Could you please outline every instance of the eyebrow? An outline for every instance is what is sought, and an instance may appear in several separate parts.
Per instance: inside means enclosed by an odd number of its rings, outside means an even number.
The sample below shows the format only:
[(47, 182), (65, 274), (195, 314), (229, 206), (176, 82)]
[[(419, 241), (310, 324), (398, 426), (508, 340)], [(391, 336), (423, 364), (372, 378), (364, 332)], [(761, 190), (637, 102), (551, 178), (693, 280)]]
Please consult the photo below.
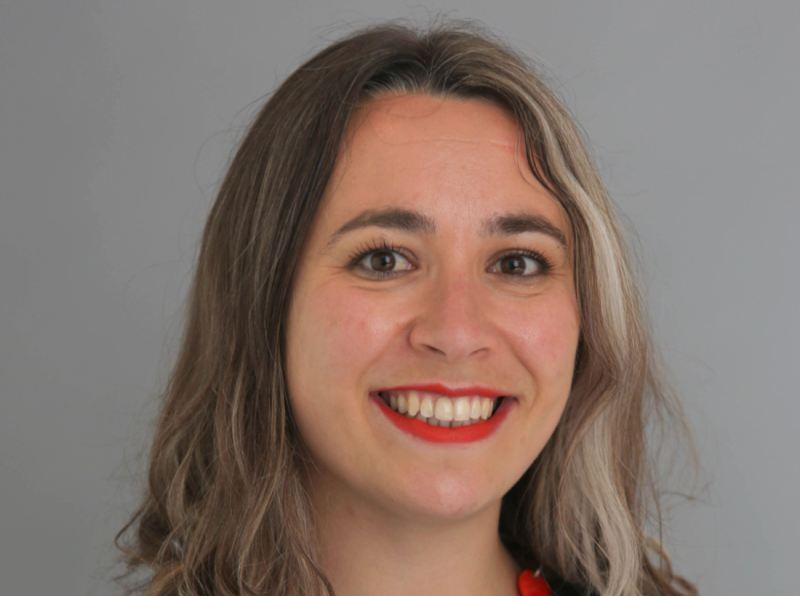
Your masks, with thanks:
[[(343, 235), (355, 230), (373, 226), (435, 236), (436, 230), (435, 220), (417, 211), (401, 208), (385, 208), (365, 210), (347, 222), (331, 235), (324, 251), (330, 250)], [(566, 249), (567, 241), (562, 231), (543, 216), (524, 212), (495, 214), (481, 222), (481, 236), (486, 237), (500, 235), (507, 236), (525, 233), (540, 233), (550, 236)]]

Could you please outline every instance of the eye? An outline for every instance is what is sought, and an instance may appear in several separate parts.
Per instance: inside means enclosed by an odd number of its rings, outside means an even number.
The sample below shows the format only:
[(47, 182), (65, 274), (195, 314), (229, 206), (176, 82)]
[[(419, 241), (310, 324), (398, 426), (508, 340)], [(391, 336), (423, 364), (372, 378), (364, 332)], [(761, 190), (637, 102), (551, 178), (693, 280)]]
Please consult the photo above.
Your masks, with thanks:
[(525, 278), (531, 278), (538, 277), (546, 273), (550, 268), (550, 263), (541, 255), (533, 251), (524, 250), (518, 251), (502, 256), (499, 260), (495, 262), (495, 267), (491, 270), (510, 277)]
[(400, 250), (392, 246), (388, 246), (383, 239), (380, 246), (366, 246), (350, 257), (349, 269), (358, 269), (371, 277), (390, 277), (407, 270), (413, 270), (413, 266)]
[[(415, 270), (415, 267), (405, 255), (405, 250), (386, 243), (385, 239), (381, 239), (380, 244), (370, 244), (359, 248), (350, 258), (348, 269), (353, 270), (358, 269), (361, 273), (374, 278), (384, 278), (393, 277), (405, 271)], [(534, 251), (528, 250), (516, 249), (501, 256), (489, 270), (516, 281), (533, 279), (545, 275), (552, 267), (549, 261), (542, 255)]]

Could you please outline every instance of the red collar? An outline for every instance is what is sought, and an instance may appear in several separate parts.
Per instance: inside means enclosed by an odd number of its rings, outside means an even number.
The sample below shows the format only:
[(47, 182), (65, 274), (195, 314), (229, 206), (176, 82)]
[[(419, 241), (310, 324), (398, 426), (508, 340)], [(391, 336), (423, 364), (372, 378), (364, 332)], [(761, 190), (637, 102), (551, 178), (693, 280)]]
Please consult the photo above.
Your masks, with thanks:
[(552, 591), (542, 575), (538, 570), (535, 574), (531, 569), (526, 569), (519, 574), (518, 579), (518, 587), (520, 596), (551, 596)]

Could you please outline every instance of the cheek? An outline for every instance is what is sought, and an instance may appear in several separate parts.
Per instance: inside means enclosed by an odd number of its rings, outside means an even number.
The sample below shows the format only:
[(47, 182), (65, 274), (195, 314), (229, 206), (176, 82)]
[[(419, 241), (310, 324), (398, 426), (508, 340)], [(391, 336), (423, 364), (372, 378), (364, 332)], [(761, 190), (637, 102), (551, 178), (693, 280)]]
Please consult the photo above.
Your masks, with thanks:
[(321, 286), (299, 303), (296, 310), (297, 331), (294, 351), (297, 361), (303, 363), (303, 377), (316, 387), (326, 387), (332, 389), (355, 389), (362, 374), (369, 369), (369, 365), (387, 345), (397, 324), (378, 300), (371, 300), (368, 293), (349, 291), (345, 288), (335, 288), (332, 283), (329, 287)]
[(342, 432), (356, 431), (360, 426), (353, 421), (361, 420), (367, 399), (362, 393), (365, 388), (361, 381), (364, 372), (369, 370), (373, 355), (384, 340), (384, 333), (367, 312), (369, 305), (343, 290), (322, 284), (315, 286), (299, 286), (295, 296), (287, 329), (287, 378), (290, 402), (301, 435), (318, 463), (327, 468), (336, 468), (339, 461), (358, 461), (358, 453), (352, 436), (343, 437)]
[(569, 294), (558, 293), (542, 297), (538, 300), (516, 309), (504, 309), (502, 325), (505, 330), (509, 343), (519, 359), (533, 377), (537, 394), (544, 394), (552, 398), (562, 397), (565, 402), (571, 383), (579, 334), (579, 319), (576, 302)]
[(502, 323), (509, 348), (514, 352), (515, 358), (526, 370), (532, 384), (529, 388), (531, 399), (520, 404), (520, 420), (525, 429), (507, 448), (506, 457), (510, 460), (518, 460), (522, 470), (526, 469), (542, 450), (554, 431), (562, 414), (570, 393), (574, 368), (574, 363), (579, 335), (579, 319), (576, 302), (567, 294), (560, 296), (548, 296), (517, 309), (506, 309)]

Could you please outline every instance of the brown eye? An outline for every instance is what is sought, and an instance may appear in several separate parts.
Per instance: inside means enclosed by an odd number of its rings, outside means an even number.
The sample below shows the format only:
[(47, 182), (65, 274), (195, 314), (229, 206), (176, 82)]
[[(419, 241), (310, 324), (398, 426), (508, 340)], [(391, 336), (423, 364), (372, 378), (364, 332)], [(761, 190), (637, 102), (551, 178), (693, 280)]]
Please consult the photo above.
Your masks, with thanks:
[(519, 253), (515, 253), (499, 258), (494, 267), (494, 271), (510, 277), (523, 278), (534, 278), (540, 276), (548, 270), (548, 267), (542, 258), (533, 254)]
[(506, 257), (501, 260), (501, 269), (503, 273), (509, 274), (513, 274), (517, 273), (524, 272), (525, 268), (524, 260), (520, 257), (516, 256)]
[(409, 261), (399, 250), (380, 248), (362, 252), (352, 258), (350, 267), (359, 270), (369, 276), (377, 278), (394, 276), (403, 272), (413, 270), (413, 266)]
[(370, 259), (370, 264), (373, 270), (380, 272), (391, 271), (395, 264), (396, 260), (392, 253), (388, 251), (382, 251), (373, 253)]

